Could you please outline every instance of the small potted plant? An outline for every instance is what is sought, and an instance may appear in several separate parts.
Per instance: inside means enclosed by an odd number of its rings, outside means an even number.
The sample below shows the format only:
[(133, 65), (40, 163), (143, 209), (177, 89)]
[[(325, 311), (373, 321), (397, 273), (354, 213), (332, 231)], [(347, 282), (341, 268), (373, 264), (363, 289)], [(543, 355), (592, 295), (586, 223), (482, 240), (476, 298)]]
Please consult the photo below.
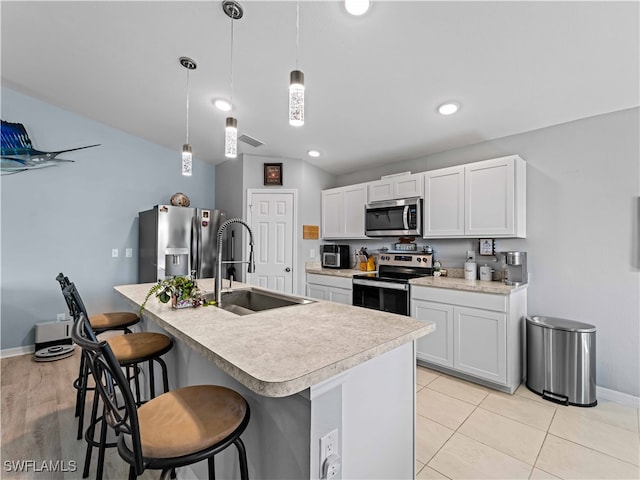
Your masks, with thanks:
[(158, 281), (148, 292), (143, 303), (140, 308), (140, 314), (149, 299), (153, 294), (163, 303), (167, 303), (171, 300), (171, 307), (177, 309), (191, 307), (197, 307), (203, 303), (203, 298), (195, 280), (188, 277), (178, 276)]

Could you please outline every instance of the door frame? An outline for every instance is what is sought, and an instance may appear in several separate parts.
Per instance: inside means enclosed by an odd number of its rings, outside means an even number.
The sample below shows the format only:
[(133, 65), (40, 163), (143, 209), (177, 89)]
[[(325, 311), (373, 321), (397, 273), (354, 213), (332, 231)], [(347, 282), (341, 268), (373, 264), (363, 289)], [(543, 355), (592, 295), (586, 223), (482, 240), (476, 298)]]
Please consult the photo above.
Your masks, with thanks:
[[(249, 226), (251, 226), (252, 219), (250, 206), (253, 194), (292, 194), (292, 267), (292, 288), (293, 294), (298, 294), (300, 272), (298, 272), (298, 221), (297, 217), (298, 207), (297, 203), (298, 189), (268, 189), (248, 188), (245, 203), (245, 217)], [(247, 232), (243, 228), (243, 244), (248, 246)]]

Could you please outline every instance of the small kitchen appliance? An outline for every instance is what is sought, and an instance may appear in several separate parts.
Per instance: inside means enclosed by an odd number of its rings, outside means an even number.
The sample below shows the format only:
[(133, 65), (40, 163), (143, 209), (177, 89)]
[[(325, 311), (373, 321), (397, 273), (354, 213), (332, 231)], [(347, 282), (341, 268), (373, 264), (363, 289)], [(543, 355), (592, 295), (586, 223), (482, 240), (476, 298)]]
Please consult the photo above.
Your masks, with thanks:
[(365, 210), (365, 235), (372, 237), (399, 236), (408, 235), (422, 237), (422, 208), (423, 200), (419, 198), (408, 198), (396, 200), (373, 202), (366, 205)]
[(355, 274), (353, 278), (353, 284), (352, 305), (404, 315), (411, 315), (410, 305), (409, 280), (420, 277), (433, 275), (433, 255), (422, 252), (387, 252), (381, 252), (378, 258), (378, 271), (374, 273)]
[(525, 284), (528, 282), (527, 263), (527, 256), (526, 252), (512, 251), (502, 252), (505, 256), (506, 277), (504, 280), (505, 284), (516, 286)]
[(350, 253), (348, 245), (329, 244), (325, 244), (320, 246), (321, 252), (321, 262), (323, 268), (327, 268), (346, 269), (350, 268)]

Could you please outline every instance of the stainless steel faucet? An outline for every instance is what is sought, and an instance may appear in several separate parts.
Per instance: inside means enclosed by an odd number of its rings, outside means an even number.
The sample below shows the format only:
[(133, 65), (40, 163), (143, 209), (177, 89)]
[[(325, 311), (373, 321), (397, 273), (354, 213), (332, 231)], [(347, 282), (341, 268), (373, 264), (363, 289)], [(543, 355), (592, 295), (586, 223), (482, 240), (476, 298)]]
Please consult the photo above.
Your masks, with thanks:
[[(249, 225), (239, 218), (231, 218), (222, 223), (217, 233), (217, 262), (214, 280), (214, 299), (217, 305), (220, 305), (222, 285), (222, 264), (239, 263), (248, 263), (248, 273), (255, 273), (254, 244), (253, 233)], [(244, 226), (249, 231), (249, 244), (250, 248), (249, 259), (248, 261), (237, 261), (233, 260), (229, 261), (222, 261), (222, 241), (223, 233), (229, 225), (237, 223)]]

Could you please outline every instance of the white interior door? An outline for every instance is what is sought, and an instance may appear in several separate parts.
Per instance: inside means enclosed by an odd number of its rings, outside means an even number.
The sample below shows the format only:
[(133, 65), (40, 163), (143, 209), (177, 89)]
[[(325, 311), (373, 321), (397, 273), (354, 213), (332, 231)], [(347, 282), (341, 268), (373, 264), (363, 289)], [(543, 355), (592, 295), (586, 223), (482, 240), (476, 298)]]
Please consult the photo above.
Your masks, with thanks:
[(295, 197), (293, 192), (284, 193), (258, 190), (248, 192), (247, 220), (254, 234), (256, 271), (252, 274), (248, 274), (248, 283), (286, 293), (293, 293), (294, 264), (294, 215)]

